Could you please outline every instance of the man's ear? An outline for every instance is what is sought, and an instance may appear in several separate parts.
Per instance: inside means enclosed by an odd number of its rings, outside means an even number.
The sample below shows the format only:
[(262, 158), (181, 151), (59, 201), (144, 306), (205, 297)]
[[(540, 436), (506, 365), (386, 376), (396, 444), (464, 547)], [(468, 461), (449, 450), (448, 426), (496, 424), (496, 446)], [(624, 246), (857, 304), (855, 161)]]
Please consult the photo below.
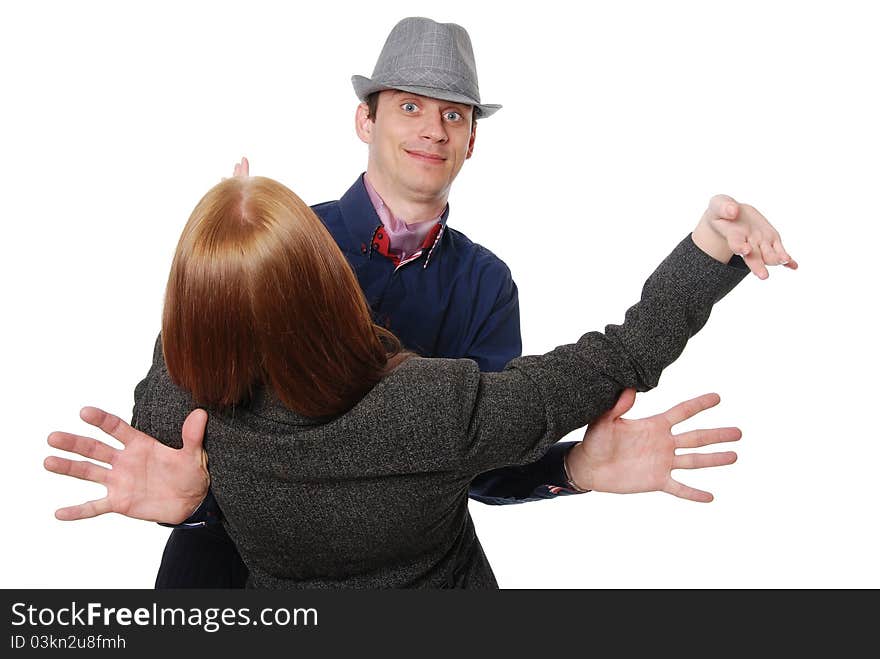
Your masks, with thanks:
[(466, 155), (466, 159), (469, 159), (473, 153), (476, 135), (477, 122), (475, 118), (472, 121), (472, 125), (471, 132), (469, 140), (468, 149)]
[(369, 109), (367, 103), (361, 103), (356, 107), (355, 122), (356, 132), (360, 140), (369, 145), (372, 141), (372, 131), (374, 123), (373, 119), (369, 119)]

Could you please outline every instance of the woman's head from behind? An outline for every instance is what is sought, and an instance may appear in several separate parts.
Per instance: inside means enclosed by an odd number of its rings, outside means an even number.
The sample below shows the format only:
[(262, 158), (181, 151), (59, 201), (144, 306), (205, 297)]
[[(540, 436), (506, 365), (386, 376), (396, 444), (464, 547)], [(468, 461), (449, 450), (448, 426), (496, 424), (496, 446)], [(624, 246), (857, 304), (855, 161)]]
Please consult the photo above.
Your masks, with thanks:
[[(212, 188), (195, 207), (178, 243), (166, 291), (162, 331), (164, 355), (171, 379), (191, 393), (199, 405), (226, 406), (245, 401), (256, 387), (267, 385), (286, 406), (306, 416), (330, 416), (349, 409), (382, 377), (387, 367), (388, 333), (373, 325), (368, 307), (349, 264), (317, 216), (292, 191), (274, 180), (262, 177), (232, 177)], [(391, 352), (400, 348), (392, 338)]]

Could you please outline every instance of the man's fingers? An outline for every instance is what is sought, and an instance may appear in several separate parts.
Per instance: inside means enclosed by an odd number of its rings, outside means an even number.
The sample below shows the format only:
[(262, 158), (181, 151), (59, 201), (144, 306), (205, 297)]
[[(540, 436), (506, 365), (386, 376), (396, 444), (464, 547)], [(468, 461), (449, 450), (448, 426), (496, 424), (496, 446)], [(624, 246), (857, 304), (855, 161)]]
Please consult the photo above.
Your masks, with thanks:
[(693, 453), (681, 455), (676, 455), (673, 459), (672, 469), (695, 469), (722, 466), (732, 464), (737, 460), (737, 454), (729, 450), (728, 452), (706, 453)]
[(95, 439), (64, 432), (54, 432), (49, 435), (47, 440), (49, 445), (55, 448), (73, 453), (102, 462), (112, 464), (119, 451)]
[(682, 402), (663, 413), (663, 415), (670, 425), (675, 425), (703, 411), (719, 404), (721, 399), (717, 393), (707, 393), (692, 399)]
[(696, 448), (718, 443), (737, 441), (742, 438), (742, 433), (740, 429), (735, 427), (724, 427), (726, 428), (704, 429), (693, 430), (674, 436), (675, 444), (675, 448)]
[(699, 490), (685, 485), (670, 478), (665, 487), (661, 490), (678, 497), (696, 502), (707, 503), (711, 502), (714, 498), (712, 494), (706, 491)]
[(249, 163), (246, 157), (242, 157), (240, 162), (236, 163), (234, 167), (233, 176), (236, 177), (249, 177)]
[(108, 498), (91, 501), (78, 505), (57, 509), (54, 516), (59, 520), (64, 521), (72, 521), (90, 518), (113, 511)]
[(138, 431), (133, 428), (121, 419), (98, 408), (92, 407), (84, 407), (80, 412), (80, 416), (83, 421), (100, 429), (107, 434), (112, 436), (123, 444), (126, 444), (138, 435)]
[(208, 418), (207, 412), (202, 409), (196, 409), (189, 414), (183, 425), (182, 430), (183, 449), (187, 451), (198, 451), (202, 450), (205, 430)]
[(44, 468), (51, 472), (97, 483), (106, 484), (109, 478), (110, 470), (90, 462), (84, 461), (75, 461), (65, 458), (54, 456), (49, 456), (44, 461)]

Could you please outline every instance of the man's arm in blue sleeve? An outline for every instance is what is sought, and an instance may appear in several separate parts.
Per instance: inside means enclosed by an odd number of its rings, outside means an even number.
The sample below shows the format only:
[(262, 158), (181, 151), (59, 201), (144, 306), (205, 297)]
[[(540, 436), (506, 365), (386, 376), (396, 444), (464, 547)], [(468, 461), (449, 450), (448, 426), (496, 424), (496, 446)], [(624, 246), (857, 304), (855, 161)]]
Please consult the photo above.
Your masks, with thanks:
[[(577, 492), (569, 487), (564, 466), (564, 456), (577, 442), (558, 442), (538, 461), (527, 465), (504, 467), (481, 474), (474, 479), (469, 488), (469, 497), (486, 504), (503, 505), (548, 499)], [(475, 360), (483, 372), (500, 372), (509, 361), (520, 356), (522, 349), (518, 295), (517, 288), (505, 265), (504, 273), (496, 300), (488, 317), (481, 325), (474, 341), (467, 347), (465, 356)]]

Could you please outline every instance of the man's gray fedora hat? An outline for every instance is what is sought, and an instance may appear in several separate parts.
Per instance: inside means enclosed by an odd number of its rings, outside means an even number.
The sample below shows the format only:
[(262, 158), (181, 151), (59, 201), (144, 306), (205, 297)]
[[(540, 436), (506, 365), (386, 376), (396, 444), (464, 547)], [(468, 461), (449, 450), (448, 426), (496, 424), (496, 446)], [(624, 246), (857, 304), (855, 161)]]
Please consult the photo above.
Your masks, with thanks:
[(410, 17), (399, 21), (391, 31), (379, 56), (371, 78), (357, 75), (352, 77), (352, 83), (359, 100), (364, 101), (373, 92), (390, 89), (395, 89), (437, 99), (472, 105), (477, 118), (487, 118), (503, 106), (481, 103), (475, 62), (470, 38), (465, 28), (453, 23), (438, 23), (428, 18)]

